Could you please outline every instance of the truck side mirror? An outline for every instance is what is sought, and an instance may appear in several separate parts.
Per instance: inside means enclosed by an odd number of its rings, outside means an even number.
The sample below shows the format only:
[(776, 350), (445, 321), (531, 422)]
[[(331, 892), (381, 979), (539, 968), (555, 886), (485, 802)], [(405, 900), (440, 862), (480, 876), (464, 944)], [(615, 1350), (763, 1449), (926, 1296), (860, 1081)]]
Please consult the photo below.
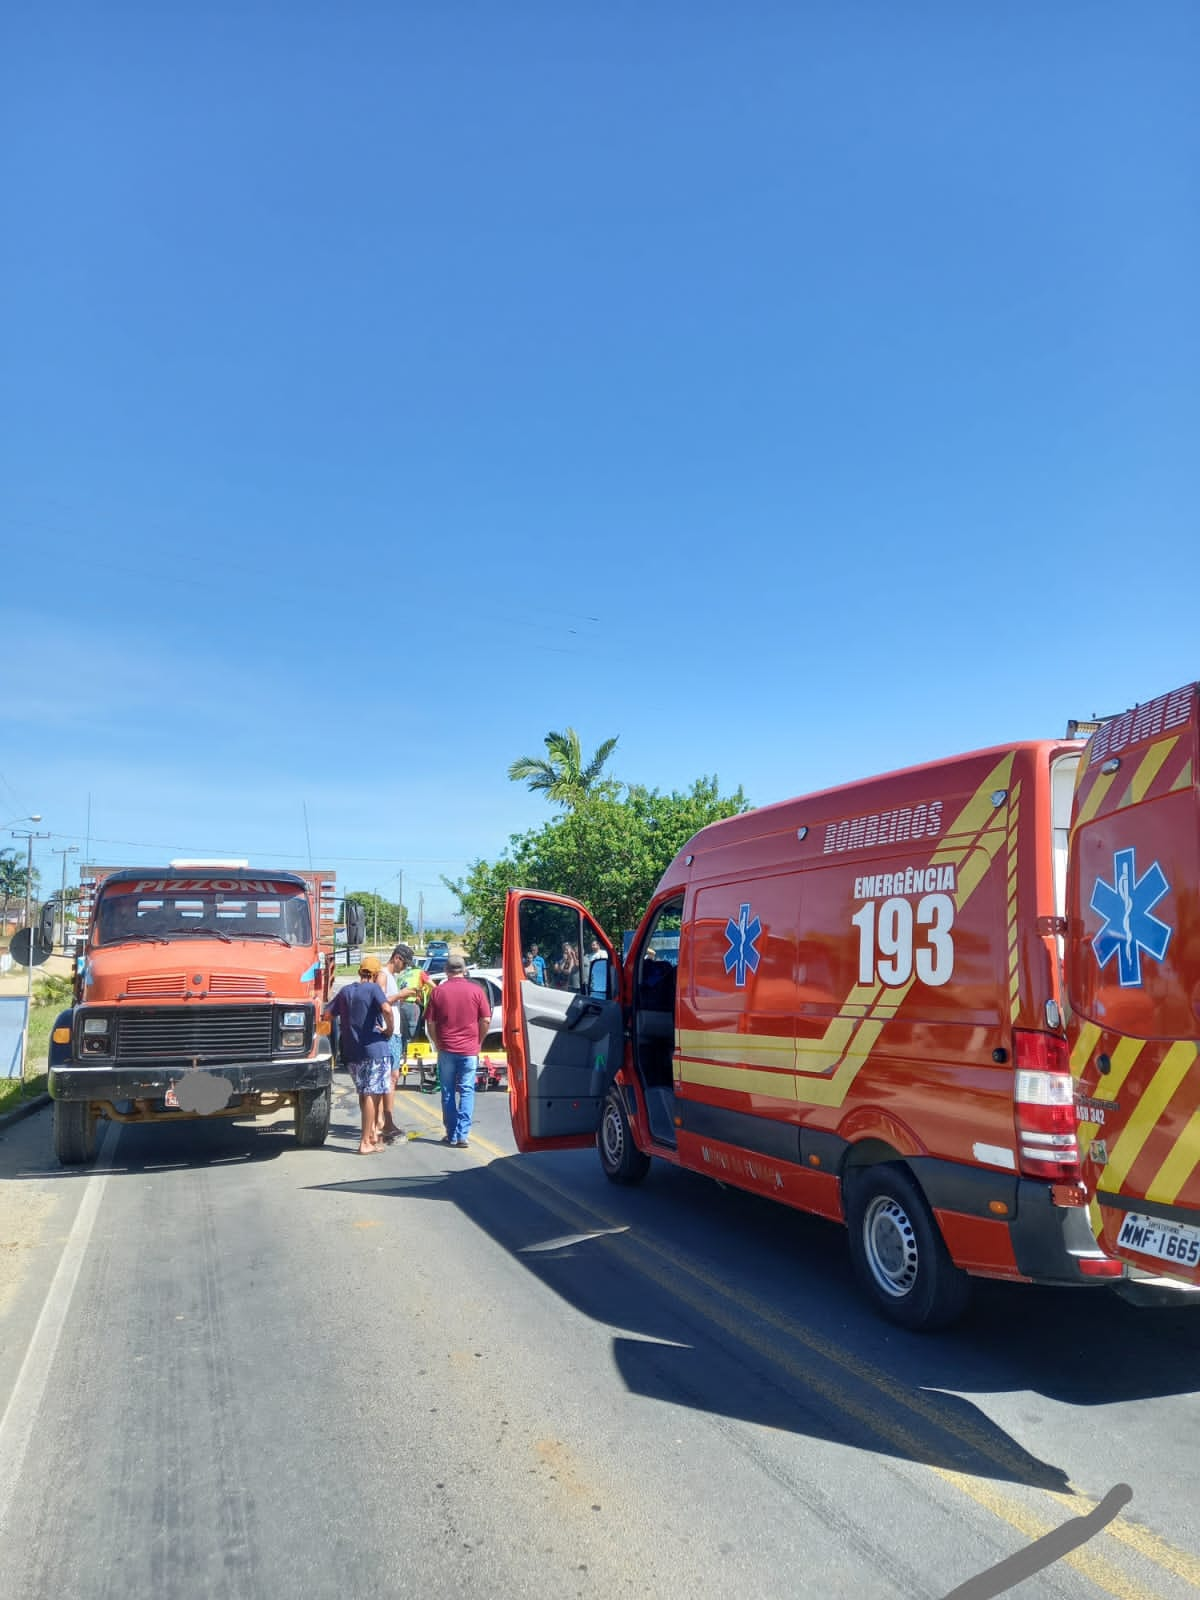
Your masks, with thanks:
[(359, 902), (346, 900), (345, 907), (346, 942), (349, 948), (361, 947), (365, 940), (366, 924), (366, 916), (364, 906)]
[(53, 949), (56, 919), (56, 905), (52, 901), (44, 903), (40, 909), (35, 937), (36, 942), (52, 951)]

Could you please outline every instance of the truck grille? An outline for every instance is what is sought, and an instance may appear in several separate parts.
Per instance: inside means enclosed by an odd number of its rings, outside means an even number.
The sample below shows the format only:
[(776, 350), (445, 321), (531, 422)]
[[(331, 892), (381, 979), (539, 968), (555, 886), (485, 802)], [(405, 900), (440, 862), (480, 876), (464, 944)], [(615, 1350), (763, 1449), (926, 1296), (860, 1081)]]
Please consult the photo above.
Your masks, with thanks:
[(224, 1006), (201, 1009), (177, 1008), (119, 1014), (114, 1054), (117, 1060), (155, 1061), (196, 1058), (207, 1061), (235, 1060), (267, 1060), (272, 1056), (273, 1008), (269, 1006)]

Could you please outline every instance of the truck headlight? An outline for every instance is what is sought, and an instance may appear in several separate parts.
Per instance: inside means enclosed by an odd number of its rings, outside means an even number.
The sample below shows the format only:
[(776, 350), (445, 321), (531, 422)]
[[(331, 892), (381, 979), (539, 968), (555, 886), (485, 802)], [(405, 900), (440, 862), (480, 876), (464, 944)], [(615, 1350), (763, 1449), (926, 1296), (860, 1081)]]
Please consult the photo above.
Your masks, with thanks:
[(83, 1018), (80, 1037), (80, 1049), (82, 1054), (101, 1055), (111, 1054), (113, 1047), (113, 1021), (112, 1016), (87, 1016)]
[(305, 1040), (303, 1027), (298, 1029), (284, 1029), (281, 1034), (280, 1043), (283, 1048), (302, 1048)]
[(304, 1011), (300, 1010), (283, 1011), (282, 1018), (282, 1026), (286, 1029), (303, 1028), (306, 1020)]

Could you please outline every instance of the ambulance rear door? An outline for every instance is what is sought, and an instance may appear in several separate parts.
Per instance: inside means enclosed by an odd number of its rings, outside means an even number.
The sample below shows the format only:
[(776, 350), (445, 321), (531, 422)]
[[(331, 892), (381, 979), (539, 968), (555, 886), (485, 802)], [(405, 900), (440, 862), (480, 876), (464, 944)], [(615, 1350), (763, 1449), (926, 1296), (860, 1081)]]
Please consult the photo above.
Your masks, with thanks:
[(1081, 1149), (1094, 1231), (1103, 1248), (1145, 1272), (1200, 1284), (1200, 792), (1197, 787), (1199, 688), (1194, 683), (1102, 724), (1084, 749), (1075, 790), (1067, 872), (1066, 988)]
[(509, 1103), (515, 1141), (520, 1151), (583, 1147), (594, 1142), (603, 1100), (623, 1060), (624, 1036), (620, 965), (610, 941), (581, 904), (564, 896), (514, 889), (507, 895), (503, 955), (503, 1033), (509, 1072)]

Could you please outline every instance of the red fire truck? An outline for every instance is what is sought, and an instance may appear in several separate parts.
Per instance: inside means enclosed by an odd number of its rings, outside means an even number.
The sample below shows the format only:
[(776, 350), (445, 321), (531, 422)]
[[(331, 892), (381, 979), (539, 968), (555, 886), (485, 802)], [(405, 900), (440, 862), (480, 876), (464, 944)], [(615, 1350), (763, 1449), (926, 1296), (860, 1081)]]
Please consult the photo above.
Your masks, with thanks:
[[(710, 825), (688, 842), (665, 873), (622, 962), (585, 907), (564, 897), (516, 890), (508, 895), (504, 957), (504, 1020), (515, 1140), (523, 1152), (595, 1143), (613, 1182), (640, 1181), (654, 1156), (846, 1224), (859, 1281), (882, 1313), (913, 1329), (943, 1326), (964, 1308), (970, 1276), (1055, 1284), (1110, 1284), (1131, 1276), (1125, 1260), (1192, 1265), (1197, 1244), (1200, 1075), (1193, 1071), (1200, 999), (1200, 904), (1197, 900), (1196, 691), (1189, 687), (1082, 741), (1034, 741), (981, 751), (766, 807)], [(559, 988), (526, 979), (524, 951), (576, 945), (583, 984)]]

